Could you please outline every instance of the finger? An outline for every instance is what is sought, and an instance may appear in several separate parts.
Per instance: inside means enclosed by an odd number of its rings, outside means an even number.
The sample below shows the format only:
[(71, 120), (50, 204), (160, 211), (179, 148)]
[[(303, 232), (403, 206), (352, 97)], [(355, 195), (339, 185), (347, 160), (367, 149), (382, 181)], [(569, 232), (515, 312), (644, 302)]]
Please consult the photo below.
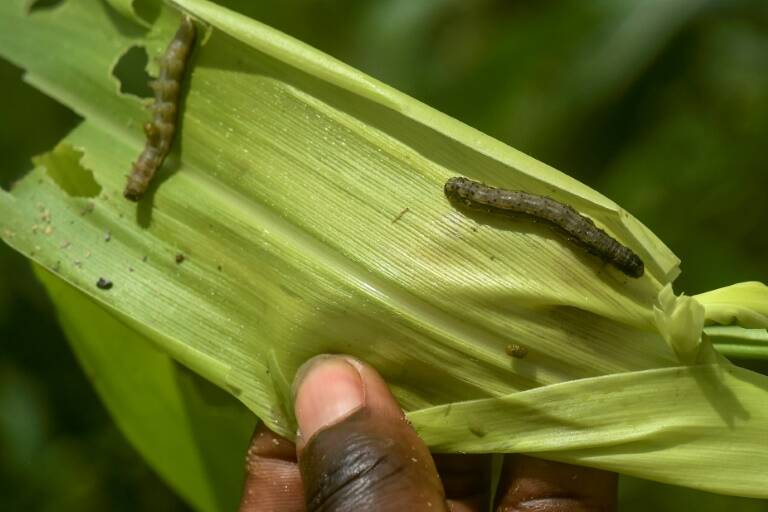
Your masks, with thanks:
[(514, 455), (506, 458), (500, 484), (497, 512), (521, 512), (525, 511), (546, 512), (609, 512), (617, 510), (617, 474), (601, 470), (539, 459), (523, 455)]
[(297, 376), (295, 405), (300, 434), (298, 438), (299, 464), (304, 484), (307, 512), (342, 512), (366, 510), (386, 511), (447, 511), (443, 490), (429, 451), (405, 419), (404, 414), (382, 379), (372, 368), (353, 359), (340, 356), (326, 356), (310, 360)]
[(246, 476), (239, 511), (244, 512), (304, 512), (303, 491), (294, 444), (260, 425), (253, 434), (246, 459)]

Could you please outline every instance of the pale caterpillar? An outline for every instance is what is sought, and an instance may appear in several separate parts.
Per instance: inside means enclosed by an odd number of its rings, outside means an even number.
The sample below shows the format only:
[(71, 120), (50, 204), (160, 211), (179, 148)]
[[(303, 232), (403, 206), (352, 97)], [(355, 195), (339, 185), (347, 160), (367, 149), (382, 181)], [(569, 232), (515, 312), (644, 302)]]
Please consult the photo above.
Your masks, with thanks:
[(505, 351), (509, 356), (516, 358), (524, 358), (528, 353), (528, 348), (523, 345), (514, 343), (506, 346)]
[(179, 97), (185, 66), (195, 40), (195, 27), (191, 19), (185, 16), (182, 20), (181, 25), (159, 61), (159, 76), (149, 84), (155, 94), (155, 100), (152, 107), (153, 119), (143, 126), (147, 138), (144, 149), (134, 164), (124, 191), (124, 197), (132, 201), (138, 201), (147, 189), (151, 179), (166, 157), (171, 147), (176, 129)]
[(444, 191), (449, 199), (458, 200), (469, 206), (482, 206), (493, 212), (519, 213), (544, 220), (558, 227), (567, 234), (568, 238), (615, 267), (630, 277), (639, 278), (644, 274), (644, 263), (632, 250), (620, 243), (594, 224), (591, 219), (578, 213), (574, 208), (550, 198), (521, 191), (507, 190), (493, 187), (462, 177), (454, 177), (445, 182)]

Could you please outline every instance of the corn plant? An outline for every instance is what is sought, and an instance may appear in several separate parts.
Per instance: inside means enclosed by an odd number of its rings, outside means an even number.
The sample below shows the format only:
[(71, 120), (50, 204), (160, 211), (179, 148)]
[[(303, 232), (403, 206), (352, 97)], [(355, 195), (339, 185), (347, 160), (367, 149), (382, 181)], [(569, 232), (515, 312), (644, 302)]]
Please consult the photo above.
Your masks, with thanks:
[[(689, 297), (672, 291), (680, 262), (658, 237), (614, 202), (576, 180), (276, 30), (206, 0), (152, 2), (150, 21), (136, 14), (130, 0), (68, 0), (56, 8), (29, 13), (25, 0), (8, 0), (0, 3), (0, 54), (26, 70), (25, 80), (83, 116), (82, 122), (48, 152), (35, 158), (35, 169), (0, 196), (0, 231), (3, 241), (30, 259), (53, 301), (75, 353), (119, 426), (157, 471), (198, 510), (228, 509), (239, 485), (240, 460), (256, 418), (284, 436), (294, 436), (290, 383), (295, 370), (311, 356), (329, 352), (347, 353), (369, 362), (384, 375), (417, 431), (436, 453), (523, 453), (723, 494), (768, 499), (768, 377), (731, 364), (723, 355), (765, 358), (768, 353), (768, 288), (752, 281)], [(161, 55), (183, 15), (192, 16), (200, 31), (182, 91), (180, 123), (173, 149), (139, 204), (122, 198), (126, 177), (144, 143), (145, 101), (122, 91), (111, 70), (131, 47), (145, 47), (151, 56)], [(629, 277), (539, 223), (464, 211), (445, 199), (442, 185), (453, 176), (465, 176), (500, 187), (549, 196), (576, 209), (642, 258), (646, 271), (640, 279)], [(510, 356), (508, 346), (526, 347), (525, 357)]]

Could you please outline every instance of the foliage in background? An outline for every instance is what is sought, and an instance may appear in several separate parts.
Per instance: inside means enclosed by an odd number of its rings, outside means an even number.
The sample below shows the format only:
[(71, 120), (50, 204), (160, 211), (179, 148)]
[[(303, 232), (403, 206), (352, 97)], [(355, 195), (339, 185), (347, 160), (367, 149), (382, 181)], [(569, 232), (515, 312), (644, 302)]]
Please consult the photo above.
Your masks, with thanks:
[[(761, 256), (766, 253), (766, 237), (761, 231), (766, 206), (754, 184), (760, 165), (759, 143), (766, 137), (766, 57), (765, 20), (757, 6), (711, 2), (706, 9), (691, 1), (689, 10), (675, 16), (664, 38), (652, 31), (645, 39), (630, 30), (629, 48), (642, 48), (644, 43), (658, 48), (636, 64), (618, 85), (580, 88), (596, 97), (567, 99), (579, 76), (594, 76), (595, 55), (609, 55), (617, 47), (612, 29), (628, 13), (579, 7), (577, 3), (530, 6), (525, 3), (479, 2), (471, 7), (461, 2), (426, 2), (417, 10), (405, 1), (386, 4), (357, 2), (354, 7), (328, 2), (287, 2), (284, 9), (270, 8), (250, 14), (332, 53), (395, 86), (578, 177), (617, 200), (669, 242), (684, 262), (681, 290), (696, 292), (744, 279), (768, 280)], [(340, 31), (337, 24), (317, 22), (327, 16), (330, 20), (340, 12), (354, 13), (359, 21)], [(515, 62), (515, 73), (508, 72), (509, 62)]]

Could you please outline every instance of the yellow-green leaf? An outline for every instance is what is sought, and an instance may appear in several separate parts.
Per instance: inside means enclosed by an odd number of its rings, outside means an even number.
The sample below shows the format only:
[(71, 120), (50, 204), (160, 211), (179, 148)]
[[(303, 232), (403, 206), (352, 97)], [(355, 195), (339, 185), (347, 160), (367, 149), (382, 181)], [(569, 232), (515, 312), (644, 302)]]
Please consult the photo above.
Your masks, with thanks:
[[(431, 447), (458, 451), (523, 452), (725, 493), (765, 497), (767, 378), (732, 366), (714, 353), (702, 333), (708, 302), (675, 296), (667, 286), (678, 273), (678, 260), (655, 235), (613, 202), (567, 176), (273, 29), (204, 0), (179, 0), (174, 3), (207, 27), (192, 57), (176, 145), (145, 200), (136, 205), (120, 197), (125, 177), (144, 142), (140, 127), (148, 115), (137, 98), (122, 94), (110, 70), (129, 47), (144, 46), (154, 57), (173, 34), (180, 13), (164, 8), (147, 34), (99, 0), (69, 0), (54, 10), (25, 14), (20, 0), (0, 4), (0, 53), (27, 70), (26, 80), (84, 116), (84, 121), (10, 193), (0, 193), (0, 233), (5, 241), (107, 311), (160, 351), (230, 393), (278, 433), (294, 435), (288, 382), (301, 363), (316, 353), (345, 352), (364, 359), (380, 370)], [(540, 224), (459, 211), (444, 198), (442, 184), (455, 174), (549, 196), (573, 206), (644, 258), (647, 270), (641, 279), (631, 279)], [(93, 198), (71, 195), (50, 176), (71, 175), (75, 166), (82, 177), (92, 173), (102, 192)], [(768, 293), (755, 288), (749, 311), (765, 311)], [(525, 359), (510, 358), (504, 349), (511, 343), (529, 348)], [(81, 337), (73, 323), (90, 321), (73, 313), (69, 333)], [(114, 283), (109, 291), (95, 286), (99, 278)], [(188, 489), (195, 474), (175, 485)], [(725, 479), (717, 471), (724, 466), (734, 473)]]

